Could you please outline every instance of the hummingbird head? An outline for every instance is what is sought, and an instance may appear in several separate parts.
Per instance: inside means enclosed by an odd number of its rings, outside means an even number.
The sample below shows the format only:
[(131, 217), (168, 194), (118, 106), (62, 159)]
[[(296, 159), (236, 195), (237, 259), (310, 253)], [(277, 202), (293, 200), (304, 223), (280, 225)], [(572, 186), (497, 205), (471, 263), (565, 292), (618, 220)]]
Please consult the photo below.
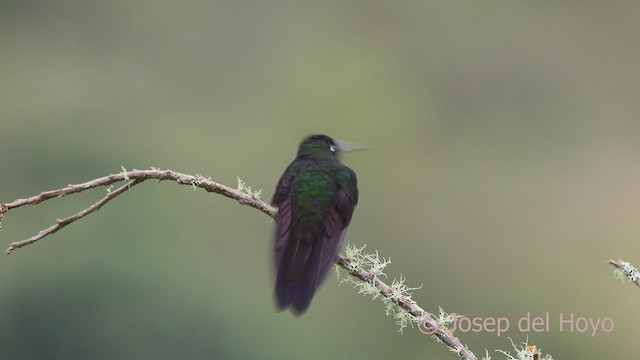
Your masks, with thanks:
[(303, 139), (298, 148), (297, 157), (337, 157), (337, 153), (338, 147), (335, 141), (331, 138), (325, 135), (310, 135)]
[(340, 151), (348, 152), (346, 151), (365, 150), (369, 148), (354, 143), (350, 143), (345, 141), (337, 141), (326, 135), (310, 135), (303, 139), (298, 148), (297, 157), (320, 158), (332, 157), (337, 159), (338, 153)]

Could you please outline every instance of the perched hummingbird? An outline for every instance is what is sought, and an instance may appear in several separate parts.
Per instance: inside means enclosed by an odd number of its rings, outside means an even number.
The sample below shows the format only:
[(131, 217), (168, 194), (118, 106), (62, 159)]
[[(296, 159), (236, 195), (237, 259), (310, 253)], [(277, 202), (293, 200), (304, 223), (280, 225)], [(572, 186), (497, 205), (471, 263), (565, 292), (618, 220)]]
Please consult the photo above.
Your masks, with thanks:
[(358, 200), (357, 180), (354, 171), (339, 162), (338, 151), (362, 149), (362, 147), (345, 148), (326, 135), (311, 135), (301, 141), (295, 159), (287, 168), (278, 183), (271, 204), (277, 207), (274, 256), (276, 272), (275, 297), (278, 310), (290, 308), (295, 315), (300, 315), (307, 310), (316, 291), (326, 277), (337, 255)]

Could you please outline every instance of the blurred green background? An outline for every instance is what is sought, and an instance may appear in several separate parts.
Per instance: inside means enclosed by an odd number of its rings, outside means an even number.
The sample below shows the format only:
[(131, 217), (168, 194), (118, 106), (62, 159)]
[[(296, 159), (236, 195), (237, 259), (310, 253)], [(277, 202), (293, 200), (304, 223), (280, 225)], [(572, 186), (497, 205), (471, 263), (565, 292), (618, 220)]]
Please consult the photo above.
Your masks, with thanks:
[[(157, 167), (206, 176), (235, 187), (237, 174), (269, 200), (277, 180), (291, 160), (302, 137), (316, 132), (368, 145), (373, 151), (345, 155), (344, 161), (358, 173), (361, 196), (347, 240), (391, 259), (389, 278), (405, 275), (410, 286), (425, 285), (413, 295), (422, 307), (483, 317), (509, 317), (512, 326), (508, 333), (457, 333), (478, 356), (486, 349), (510, 349), (506, 335), (520, 343), (528, 336), (515, 328), (521, 315), (550, 313), (550, 332), (529, 334), (529, 341), (559, 359), (634, 358), (638, 352), (630, 338), (639, 333), (637, 288), (614, 281), (607, 259), (620, 257), (640, 265), (640, 55), (638, 2), (376, 1), (196, 1), (190, 2), (76, 1), (0, 1), (0, 201), (7, 201), (126, 169)], [(301, 318), (274, 311), (270, 257), (272, 221), (262, 213), (225, 198), (171, 183), (148, 182), (107, 205), (99, 212), (34, 245), (0, 258), (0, 359), (320, 359), (333, 358), (456, 359), (446, 348), (413, 328), (401, 335), (381, 305), (330, 278)], [(4, 247), (88, 206), (106, 193), (96, 190), (9, 212), (0, 236)], [(616, 322), (613, 332), (559, 332), (559, 314), (581, 317), (610, 317)]]

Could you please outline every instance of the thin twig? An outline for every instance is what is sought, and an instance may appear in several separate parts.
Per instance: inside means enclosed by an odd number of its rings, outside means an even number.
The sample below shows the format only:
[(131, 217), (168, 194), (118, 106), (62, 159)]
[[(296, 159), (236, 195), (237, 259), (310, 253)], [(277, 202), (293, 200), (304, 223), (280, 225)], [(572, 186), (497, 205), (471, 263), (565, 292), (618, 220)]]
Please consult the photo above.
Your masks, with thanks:
[[(105, 186), (124, 181), (136, 181), (135, 184), (150, 179), (175, 181), (180, 184), (201, 188), (209, 192), (217, 193), (236, 200), (241, 204), (251, 206), (274, 218), (276, 209), (253, 196), (213, 181), (200, 175), (189, 175), (169, 170), (162, 170), (152, 169), (150, 170), (138, 170), (126, 171), (116, 174), (112, 174), (79, 184), (71, 184), (65, 187), (40, 193), (40, 194), (6, 203), (0, 205), (0, 221), (2, 221), (4, 214), (13, 209), (26, 205), (36, 205), (44, 201), (69, 195), (100, 186)], [(43, 230), (31, 238), (21, 241), (12, 243), (6, 251), (7, 255), (16, 249), (34, 243), (55, 232), (66, 225), (68, 219), (73, 218), (70, 223), (93, 211), (83, 212), (66, 219), (59, 220), (57, 224)], [(120, 188), (107, 195), (102, 203), (98, 203), (96, 210), (114, 197), (127, 190)], [(65, 222), (61, 227), (60, 222)]]
[(608, 263), (619, 269), (615, 271), (620, 271), (622, 275), (626, 276), (628, 280), (634, 283), (638, 286), (640, 286), (640, 271), (633, 266), (628, 262), (624, 261), (620, 259), (616, 261), (617, 260), (609, 259)]
[[(111, 192), (101, 200), (90, 207), (74, 215), (64, 219), (58, 220), (57, 224), (41, 231), (33, 237), (19, 242), (12, 243), (7, 250), (7, 254), (16, 249), (35, 242), (59, 230), (65, 226), (97, 210), (106, 203), (131, 187), (147, 179), (171, 180), (181, 184), (202, 188), (209, 192), (217, 193), (236, 200), (240, 203), (257, 209), (273, 218), (278, 210), (256, 197), (228, 187), (198, 175), (189, 175), (167, 170), (136, 170), (114, 174), (92, 180), (84, 183), (72, 185), (55, 190), (43, 192), (37, 195), (24, 199), (20, 199), (0, 205), (0, 221), (5, 213), (12, 209), (29, 204), (34, 205), (47, 200), (72, 194), (96, 187), (108, 185), (123, 181), (128, 181), (125, 185)], [(422, 309), (416, 302), (404, 296), (400, 296), (397, 300), (393, 300), (399, 307), (421, 322), (424, 328), (443, 342), (464, 360), (477, 360), (476, 356), (464, 346), (458, 338), (439, 325), (438, 320), (431, 314)], [(358, 268), (354, 270), (350, 259), (342, 255), (337, 255), (336, 264), (346, 270), (353, 276), (374, 286), (382, 296), (389, 298), (394, 291), (391, 287), (368, 271)]]
[(133, 186), (138, 184), (145, 180), (142, 179), (136, 179), (130, 181), (117, 189), (108, 193), (104, 198), (87, 208), (76, 214), (63, 219), (58, 219), (56, 224), (49, 227), (41, 231), (36, 235), (28, 239), (11, 243), (6, 252), (6, 254), (10, 254), (14, 250), (36, 242), (47, 236), (56, 232), (71, 223), (86, 216), (87, 215), (100, 209), (105, 204), (117, 196), (121, 194)]

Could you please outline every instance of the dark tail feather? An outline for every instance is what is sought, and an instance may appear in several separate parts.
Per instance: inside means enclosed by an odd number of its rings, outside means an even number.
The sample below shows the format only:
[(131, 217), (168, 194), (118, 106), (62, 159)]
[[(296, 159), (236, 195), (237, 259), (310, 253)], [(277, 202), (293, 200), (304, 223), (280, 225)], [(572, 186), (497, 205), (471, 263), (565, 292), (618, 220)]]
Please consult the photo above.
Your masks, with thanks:
[(318, 279), (322, 257), (322, 243), (321, 239), (311, 239), (307, 236), (295, 237), (296, 231), (291, 230), (280, 264), (278, 265), (275, 292), (277, 305), (279, 310), (283, 310), (291, 306), (295, 315), (301, 315), (306, 311), (310, 304), (318, 285)]

